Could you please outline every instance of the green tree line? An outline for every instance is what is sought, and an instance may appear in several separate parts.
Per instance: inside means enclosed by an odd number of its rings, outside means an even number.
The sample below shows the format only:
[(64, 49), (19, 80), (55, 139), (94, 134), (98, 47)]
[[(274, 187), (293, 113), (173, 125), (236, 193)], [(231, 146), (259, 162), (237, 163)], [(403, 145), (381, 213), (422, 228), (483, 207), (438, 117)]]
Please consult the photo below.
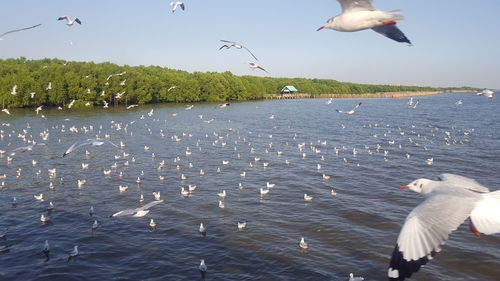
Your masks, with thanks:
[(239, 101), (263, 99), (266, 95), (279, 93), (285, 85), (293, 85), (301, 92), (313, 95), (326, 94), (357, 94), (375, 92), (416, 91), (426, 91), (445, 90), (428, 87), (384, 85), (372, 85), (348, 83), (325, 79), (285, 78), (277, 78), (246, 76), (236, 76), (229, 72), (218, 73), (214, 72), (196, 72), (192, 73), (155, 66), (120, 66), (109, 62), (99, 63), (66, 61), (58, 59), (29, 60), (22, 57), (17, 59), (0, 60), (0, 97), (3, 107), (65, 106), (72, 102), (76, 108), (86, 105), (102, 105), (106, 103), (110, 105), (126, 104), (213, 102)]

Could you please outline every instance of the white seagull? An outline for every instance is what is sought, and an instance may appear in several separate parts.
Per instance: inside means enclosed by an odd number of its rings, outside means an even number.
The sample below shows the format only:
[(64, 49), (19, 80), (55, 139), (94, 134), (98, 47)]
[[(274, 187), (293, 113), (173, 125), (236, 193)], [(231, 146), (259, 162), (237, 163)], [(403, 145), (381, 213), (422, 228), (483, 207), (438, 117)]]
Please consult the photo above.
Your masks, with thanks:
[(154, 206), (163, 202), (163, 200), (158, 200), (160, 201), (153, 201), (138, 208), (132, 209), (128, 209), (120, 211), (110, 216), (112, 217), (116, 217), (128, 215), (141, 216), (143, 216), (149, 212), (149, 208), (153, 207)]
[(379, 10), (373, 7), (372, 0), (338, 0), (342, 8), (342, 12), (340, 15), (330, 18), (325, 25), (318, 28), (317, 31), (321, 30), (325, 28), (345, 32), (353, 32), (367, 29), (371, 29), (393, 40), (411, 45), (410, 41), (396, 25), (396, 22), (405, 18), (400, 14), (400, 10), (395, 10), (387, 12)]
[(236, 48), (237, 49), (244, 49), (249, 52), (255, 60), (259, 61), (258, 60), (252, 52), (246, 47), (241, 44), (231, 41), (223, 40), (219, 40), (221, 41), (230, 44), (225, 44), (220, 47), (219, 50), (223, 49), (224, 48), (229, 49), (232, 47)]
[(11, 94), (12, 95), (17, 95), (17, 85), (15, 85), (12, 87)]
[(112, 142), (108, 140), (104, 139), (94, 138), (96, 139), (89, 139), (78, 141), (72, 144), (66, 151), (62, 156), (63, 157), (77, 149), (82, 146), (89, 145), (96, 146), (100, 146), (106, 143), (108, 143), (117, 148), (118, 148), (118, 146)]
[(419, 205), (408, 215), (402, 228), (392, 255), (388, 271), (389, 281), (401, 281), (418, 271), (420, 267), (424, 265), (439, 251), (451, 232), (457, 229), (470, 216), (470, 230), (478, 236), (482, 233), (489, 235), (500, 232), (500, 191), (490, 192), (488, 188), (481, 185), (474, 180), (462, 176), (451, 174), (443, 174), (439, 176), (440, 182), (423, 178), (414, 181), (405, 186), (399, 188), (404, 189), (409, 189), (426, 196), (426, 200)]
[(6, 108), (2, 109), (1, 111), (8, 115), (10, 115), (10, 111)]
[(172, 9), (172, 13), (178, 8), (176, 7), (181, 7), (182, 10), (185, 10), (185, 4), (182, 2), (178, 1), (174, 1), (170, 3), (171, 9)]
[(41, 25), (42, 24), (38, 24), (36, 25), (24, 28), (17, 29), (8, 31), (1, 34), (0, 35), (0, 39), (1, 41), (3, 37), (8, 34), (12, 33), (26, 30), (30, 29), (35, 28)]
[(345, 111), (336, 109), (337, 112), (342, 113), (348, 114), (351, 115), (355, 113), (356, 109), (360, 106), (361, 106), (362, 103), (361, 102), (357, 104), (353, 109), (349, 111)]
[(72, 26), (75, 22), (81, 25), (82, 24), (80, 20), (77, 18), (76, 18), (73, 20), (72, 20), (67, 16), (62, 16), (57, 19), (59, 20), (66, 20), (66, 24), (69, 26)]
[(494, 97), (493, 96), (494, 92), (492, 90), (488, 89), (484, 89), (482, 92), (478, 92), (477, 95), (479, 96), (483, 96), (490, 99)]
[(250, 67), (252, 70), (259, 69), (260, 69), (266, 72), (266, 73), (270, 73), (258, 64), (253, 62), (249, 62), (250, 66)]

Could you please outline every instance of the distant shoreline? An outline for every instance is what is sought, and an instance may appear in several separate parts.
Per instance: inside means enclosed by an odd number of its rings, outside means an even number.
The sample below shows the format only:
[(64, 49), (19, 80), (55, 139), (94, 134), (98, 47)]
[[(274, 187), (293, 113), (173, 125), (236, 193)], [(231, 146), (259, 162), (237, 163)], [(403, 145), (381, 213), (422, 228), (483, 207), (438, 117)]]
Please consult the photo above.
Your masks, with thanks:
[(416, 96), (434, 95), (446, 93), (472, 93), (468, 90), (457, 90), (455, 91), (446, 92), (440, 91), (418, 91), (414, 92), (410, 91), (392, 92), (367, 93), (359, 94), (322, 94), (318, 95), (304, 94), (303, 93), (299, 94), (267, 95), (264, 99), (298, 99), (321, 98), (400, 98)]

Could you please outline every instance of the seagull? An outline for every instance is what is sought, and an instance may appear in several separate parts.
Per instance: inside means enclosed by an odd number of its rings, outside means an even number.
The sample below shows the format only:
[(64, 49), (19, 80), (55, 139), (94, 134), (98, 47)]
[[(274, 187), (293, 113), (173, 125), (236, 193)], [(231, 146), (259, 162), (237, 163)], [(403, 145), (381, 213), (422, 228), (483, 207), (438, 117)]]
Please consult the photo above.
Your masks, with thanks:
[(161, 197), (160, 191), (156, 192), (151, 193), (153, 194), (155, 200), (159, 201), (160, 199), (160, 195)]
[(172, 13), (174, 13), (178, 6), (180, 6), (182, 10), (185, 10), (185, 4), (182, 2), (176, 1), (174, 1), (170, 3), (171, 9), (172, 9)]
[(218, 107), (220, 108), (224, 108), (230, 106), (230, 103), (222, 103), (224, 104), (219, 104)]
[(249, 62), (250, 66), (250, 67), (252, 70), (259, 69), (260, 69), (266, 72), (266, 73), (270, 73), (268, 71), (263, 68), (258, 64), (253, 62)]
[(482, 233), (489, 235), (500, 232), (500, 191), (491, 192), (485, 187), (474, 180), (463, 176), (451, 174), (441, 174), (438, 181), (421, 178), (399, 188), (408, 189), (426, 196), (426, 200), (419, 205), (408, 215), (402, 228), (392, 255), (388, 271), (389, 281), (402, 281), (416, 272), (431, 259), (438, 252), (447, 239), (449, 234), (458, 228), (466, 219), (470, 217), (470, 229), (477, 237)]
[(241, 44), (231, 41), (223, 40), (219, 40), (221, 41), (230, 44), (226, 44), (222, 45), (219, 49), (220, 50), (224, 48), (229, 49), (232, 47), (236, 48), (237, 49), (244, 49), (248, 51), (252, 56), (255, 60), (259, 61), (258, 60), (252, 52), (247, 48)]
[(305, 193), (304, 194), (304, 201), (308, 202), (312, 201), (313, 197), (308, 195)]
[(68, 261), (72, 259), (73, 258), (74, 258), (79, 254), (78, 250), (78, 246), (75, 245), (73, 249), (69, 254)]
[(218, 193), (218, 196), (221, 198), (225, 198), (226, 196), (226, 190), (222, 190), (224, 191)]
[(168, 88), (167, 91), (168, 92), (169, 92), (174, 89), (176, 88), (176, 86), (172, 86)]
[(132, 104), (134, 105), (130, 105), (126, 107), (126, 109), (130, 109), (139, 106), (136, 104)]
[(89, 210), (89, 215), (92, 216), (93, 216), (95, 212), (94, 213), (94, 209), (92, 205)]
[(365, 279), (362, 277), (355, 277), (353, 273), (350, 273), (349, 276), (349, 281), (361, 281)]
[(199, 229), (200, 235), (201, 233), (204, 237), (206, 234), (206, 228), (205, 228), (203, 223), (200, 223)]
[(24, 28), (17, 29), (5, 32), (1, 34), (0, 35), (0, 40), (2, 40), (5, 35), (16, 32), (27, 30), (34, 28), (35, 28), (41, 25), (42, 24), (38, 24), (36, 25)]
[(387, 12), (376, 9), (372, 5), (372, 0), (338, 0), (338, 1), (342, 7), (342, 12), (340, 15), (330, 18), (325, 25), (318, 28), (317, 31), (321, 30), (325, 28), (345, 32), (353, 32), (367, 29), (371, 29), (397, 42), (406, 43), (411, 46), (411, 42), (396, 25), (396, 22), (405, 18), (400, 14), (400, 10), (395, 10)]
[(40, 106), (36, 108), (35, 111), (37, 115), (38, 115), (41, 110), (42, 110), (43, 106)]
[(66, 150), (62, 156), (63, 157), (72, 152), (78, 148), (85, 145), (99, 146), (104, 144), (107, 143), (108, 143), (118, 148), (118, 146), (112, 142), (108, 140), (96, 138), (95, 139), (91, 139), (81, 140), (74, 143)]
[(7, 114), (8, 115), (10, 115), (10, 111), (6, 108), (2, 109), (1, 111)]
[(157, 224), (156, 223), (153, 219), (150, 219), (149, 227), (150, 226), (152, 228), (156, 228)]
[(46, 255), (48, 255), (50, 251), (50, 247), (47, 239), (46, 241), (45, 239), (44, 248), (42, 252)]
[(488, 89), (485, 89), (481, 92), (477, 93), (478, 96), (483, 96), (487, 98), (492, 99), (493, 97), (494, 92), (493, 91)]
[(80, 20), (77, 18), (76, 18), (73, 20), (72, 20), (67, 16), (62, 16), (57, 19), (59, 20), (66, 20), (66, 24), (69, 26), (72, 26), (75, 22), (81, 25), (82, 24)]
[(201, 259), (199, 267), (199, 270), (203, 273), (205, 273), (207, 271), (207, 267), (204, 260), (205, 259)]
[(51, 220), (49, 216), (45, 216), (44, 214), (41, 214), (40, 221), (43, 223), (51, 222), (49, 221)]
[(11, 94), (12, 95), (17, 95), (17, 85), (15, 85), (12, 87)]
[(245, 227), (246, 229), (246, 221), (242, 221), (244, 222), (238, 222), (237, 225), (239, 231), (240, 229), (240, 231), (244, 229)]
[(336, 109), (337, 112), (342, 113), (348, 114), (350, 115), (354, 114), (356, 109), (360, 106), (361, 106), (362, 103), (361, 102), (357, 104), (352, 110), (348, 111), (344, 111)]
[(96, 230), (98, 227), (98, 221), (96, 220), (94, 220), (94, 222), (92, 226), (92, 230)]
[(299, 242), (299, 246), (300, 248), (306, 250), (304, 249), (308, 249), (308, 244), (305, 242), (304, 237), (301, 237), (301, 241)]
[(132, 209), (128, 209), (120, 211), (111, 215), (111, 217), (115, 217), (129, 215), (133, 215), (137, 217), (141, 217), (145, 215), (149, 212), (149, 208), (153, 207), (154, 206), (163, 202), (163, 200), (159, 200), (157, 201), (153, 201), (138, 208)]

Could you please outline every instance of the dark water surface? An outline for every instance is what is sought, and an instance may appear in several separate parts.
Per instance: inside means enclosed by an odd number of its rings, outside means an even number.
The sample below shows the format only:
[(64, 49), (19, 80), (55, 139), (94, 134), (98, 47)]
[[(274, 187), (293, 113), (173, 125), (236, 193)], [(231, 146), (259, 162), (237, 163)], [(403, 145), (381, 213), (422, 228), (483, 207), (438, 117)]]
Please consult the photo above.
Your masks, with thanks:
[[(45, 120), (31, 110), (12, 110), (12, 115), (0, 114), (1, 130), (0, 150), (6, 151), (0, 158), (0, 175), (7, 174), (0, 195), (0, 234), (8, 227), (7, 240), (0, 240), (0, 247), (9, 250), (0, 253), (0, 280), (199, 280), (198, 263), (204, 258), (209, 269), (205, 280), (347, 280), (350, 271), (369, 280), (385, 280), (390, 257), (405, 216), (424, 199), (418, 194), (397, 188), (419, 177), (433, 178), (442, 173), (454, 173), (473, 178), (493, 190), (500, 189), (500, 130), (499, 99), (490, 100), (470, 94), (443, 94), (415, 98), (420, 101), (416, 109), (408, 109), (406, 99), (338, 99), (328, 105), (322, 99), (235, 103), (223, 110), (209, 104), (196, 105), (189, 111), (182, 105), (84, 111), (45, 110)], [(500, 280), (500, 235), (476, 237), (470, 233), (466, 222), (451, 235), (442, 251), (411, 280)], [(164, 203), (157, 205), (143, 219), (130, 216), (110, 218), (111, 214), (126, 209), (140, 207), (139, 198), (143, 193), (146, 203), (152, 201), (154, 191), (160, 191)], [(107, 136), (113, 142), (126, 144), (122, 149), (107, 145), (81, 148), (63, 158), (62, 153), (76, 140)], [(52, 223), (42, 224), (40, 218), (50, 200), (56, 208), (50, 214)], [(349, 110), (360, 101), (364, 103), (354, 115), (339, 114), (334, 109)], [(198, 189), (188, 197), (182, 197), (179, 190), (193, 183)], [(218, 208), (218, 192), (226, 189), (225, 209)], [(261, 198), (259, 191), (268, 181), (277, 185)], [(76, 244), (80, 250), (79, 256), (68, 262), (68, 254)], [(46, 239), (51, 245), (50, 260), (41, 253)], [(297, 245), (303, 236), (310, 249), (303, 253)], [(31, 144), (32, 140), (46, 145), (35, 145), (31, 151), (14, 150)], [(200, 221), (208, 228), (204, 238), (198, 231)], [(247, 229), (237, 231), (237, 222), (247, 220)], [(44, 193), (45, 202), (36, 201), (32, 195)], [(155, 232), (148, 227), (151, 218), (158, 224)], [(313, 196), (312, 202), (304, 203), (303, 193)], [(97, 231), (90, 230), (95, 218), (100, 223)], [(48, 169), (56, 168), (56, 178), (49, 178)], [(120, 194), (118, 185), (128, 185), (130, 189)], [(96, 214), (92, 218), (88, 212), (93, 205)], [(86, 184), (79, 188), (76, 182), (86, 179)], [(55, 191), (48, 190), (50, 181), (56, 187)], [(11, 205), (13, 196), (17, 198), (17, 207)], [(89, 169), (82, 169), (81, 163), (89, 163)], [(331, 175), (330, 180), (323, 180), (322, 174)], [(433, 165), (426, 164), (427, 158), (433, 158)], [(186, 181), (179, 180), (182, 173), (188, 177)], [(107, 169), (113, 170), (109, 176), (102, 173)], [(193, 155), (185, 155), (188, 146)], [(154, 107), (152, 117), (146, 114)], [(461, 98), (463, 105), (454, 104)], [(157, 169), (164, 159), (165, 166)], [(330, 195), (333, 188), (338, 196)], [(142, 182), (136, 185), (138, 175)]]

